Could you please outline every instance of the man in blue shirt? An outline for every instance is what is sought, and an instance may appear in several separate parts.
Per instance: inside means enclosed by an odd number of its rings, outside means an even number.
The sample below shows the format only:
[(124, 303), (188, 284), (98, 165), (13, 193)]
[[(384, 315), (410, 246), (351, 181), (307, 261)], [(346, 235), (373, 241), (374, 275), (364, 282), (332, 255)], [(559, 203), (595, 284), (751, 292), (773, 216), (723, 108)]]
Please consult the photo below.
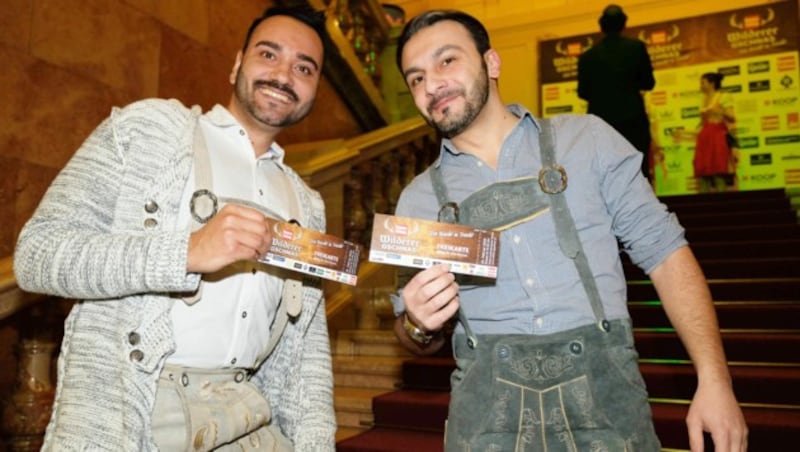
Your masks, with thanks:
[[(396, 215), (449, 222), (448, 205), (460, 204), (462, 215), (469, 206), (465, 199), (477, 191), (494, 190), (492, 198), (508, 201), (504, 186), (539, 179), (529, 194), (541, 202), (501, 227), (500, 257), (497, 281), (459, 281), (443, 263), (419, 272), (392, 298), (397, 316), (395, 331), (403, 344), (418, 354), (435, 353), (446, 341), (440, 331), (457, 314), (459, 319), (452, 342), (456, 359), (446, 437), (446, 450), (517, 450), (521, 443), (535, 450), (659, 450), (643, 380), (639, 373), (626, 300), (626, 285), (618, 250), (618, 243), (649, 275), (696, 368), (699, 384), (687, 418), (692, 450), (702, 450), (702, 431), (711, 432), (717, 450), (745, 451), (748, 431), (733, 392), (709, 289), (677, 218), (659, 203), (640, 170), (642, 156), (617, 132), (595, 116), (559, 116), (546, 123), (519, 105), (505, 106), (499, 96), (500, 57), (490, 46), (487, 30), (473, 17), (457, 11), (429, 11), (408, 22), (398, 42), (397, 63), (421, 114), (444, 135), (439, 159), (402, 191)], [(557, 181), (550, 183), (552, 168)]]

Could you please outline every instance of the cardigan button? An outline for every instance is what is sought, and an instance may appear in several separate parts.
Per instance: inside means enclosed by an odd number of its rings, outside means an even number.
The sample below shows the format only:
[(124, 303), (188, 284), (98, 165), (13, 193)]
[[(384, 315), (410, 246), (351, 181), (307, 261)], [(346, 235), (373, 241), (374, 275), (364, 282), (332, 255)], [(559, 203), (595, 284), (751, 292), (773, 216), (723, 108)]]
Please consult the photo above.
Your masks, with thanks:
[(129, 356), (130, 360), (136, 362), (141, 362), (144, 358), (144, 353), (140, 350), (136, 349), (131, 352)]
[(128, 340), (131, 345), (137, 345), (141, 342), (140, 341), (141, 338), (139, 334), (135, 332), (131, 332), (128, 336)]
[(145, 202), (144, 208), (147, 213), (155, 213), (159, 208), (158, 204), (153, 200), (151, 199)]
[(147, 218), (144, 222), (144, 227), (150, 229), (155, 227), (158, 223), (155, 219), (151, 218)]

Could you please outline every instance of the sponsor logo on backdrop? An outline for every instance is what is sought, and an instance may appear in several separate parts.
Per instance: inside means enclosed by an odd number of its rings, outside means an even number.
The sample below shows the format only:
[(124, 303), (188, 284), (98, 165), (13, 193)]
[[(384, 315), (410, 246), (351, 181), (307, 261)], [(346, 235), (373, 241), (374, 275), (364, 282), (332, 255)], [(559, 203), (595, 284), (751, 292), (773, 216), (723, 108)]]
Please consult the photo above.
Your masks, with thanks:
[(794, 135), (773, 136), (765, 138), (765, 145), (776, 145), (794, 143), (800, 143), (800, 135), (792, 134)]
[(682, 119), (695, 118), (700, 117), (700, 107), (696, 106), (692, 107), (681, 108), (681, 117)]
[(750, 154), (750, 166), (767, 165), (772, 164), (772, 153), (765, 153), (763, 154)]
[(726, 66), (718, 68), (717, 71), (718, 72), (723, 75), (727, 77), (729, 76), (738, 75), (741, 73), (739, 65), (735, 65), (733, 66)]
[(759, 136), (754, 136), (744, 137), (740, 136), (737, 137), (739, 144), (739, 149), (751, 149), (759, 147)]
[(770, 90), (770, 80), (758, 80), (756, 81), (752, 81), (748, 83), (749, 92), (761, 92)]
[(647, 45), (647, 49), (654, 67), (660, 67), (666, 65), (673, 64), (689, 58), (689, 54), (684, 54), (683, 49), (683, 43), (678, 39), (681, 33), (680, 28), (677, 24), (672, 24), (668, 25), (664, 25), (664, 28), (641, 30), (638, 35), (639, 40), (643, 41)]
[(786, 55), (784, 56), (779, 56), (776, 60), (776, 66), (778, 71), (781, 72), (791, 71), (795, 70), (797, 66), (795, 56), (793, 55)]
[(766, 182), (770, 182), (775, 180), (777, 176), (777, 173), (757, 173), (755, 174), (746, 174), (742, 177), (745, 181), (762, 182), (762, 183)]
[(667, 96), (666, 91), (654, 91), (649, 94), (650, 100), (653, 105), (666, 105)]
[(796, 112), (789, 112), (791, 113), (787, 113), (787, 129), (791, 129), (792, 130), (800, 128), (800, 113)]
[(731, 49), (737, 50), (741, 53), (746, 53), (766, 50), (770, 48), (781, 46), (786, 44), (786, 39), (778, 39), (778, 35), (780, 30), (779, 26), (767, 26), (775, 20), (775, 12), (773, 8), (768, 7), (758, 11), (744, 13), (736, 12), (729, 15), (729, 25), (736, 31), (731, 31), (726, 34), (726, 38), (729, 44)]
[(780, 125), (779, 116), (777, 115), (770, 115), (766, 116), (761, 116), (761, 131), (769, 131), (778, 130)]
[(550, 101), (554, 100), (558, 100), (560, 97), (560, 91), (558, 86), (547, 86), (549, 87), (545, 87), (544, 98), (546, 100)]
[(670, 137), (674, 136), (676, 132), (682, 131), (685, 130), (685, 126), (677, 126), (673, 127), (666, 127), (662, 130), (664, 130), (664, 136), (669, 137)]
[(571, 105), (561, 105), (563, 106), (558, 106), (546, 107), (545, 112), (545, 113), (554, 115), (557, 114), (569, 113), (573, 111), (573, 106)]
[(761, 73), (765, 72), (769, 72), (770, 68), (769, 61), (758, 61), (756, 62), (752, 62), (748, 63), (748, 74)]
[(657, 119), (660, 121), (670, 121), (675, 119), (675, 114), (674, 110), (669, 109), (669, 110), (665, 109), (663, 110), (658, 111), (657, 115)]
[(563, 56), (576, 57), (588, 50), (593, 46), (593, 39), (590, 37), (586, 37), (585, 41), (575, 40), (565, 43), (561, 40), (556, 43), (555, 49), (557, 53)]
[(729, 93), (738, 93), (742, 92), (742, 85), (731, 85), (727, 86), (724, 86), (720, 88), (721, 91)]
[(800, 160), (800, 154), (789, 154), (781, 157), (782, 162), (783, 161), (787, 161)]
[(683, 164), (681, 160), (679, 159), (671, 159), (666, 162), (668, 171), (673, 173), (676, 172), (682, 172), (683, 170)]
[(782, 97), (770, 99), (766, 99), (764, 102), (765, 106), (784, 107), (793, 106), (798, 103), (798, 96), (790, 96), (786, 97)]
[(779, 90), (795, 90), (794, 85), (794, 79), (790, 76), (787, 74), (780, 78), (779, 83), (781, 87)]
[(557, 55), (562, 55), (552, 58), (552, 64), (557, 75), (563, 80), (575, 78), (577, 75), (578, 56), (585, 51), (592, 47), (593, 43), (592, 37), (587, 37), (583, 38), (576, 38), (565, 43), (562, 39), (555, 44), (554, 50)]
[(786, 185), (795, 185), (800, 184), (800, 169), (786, 169), (784, 176)]

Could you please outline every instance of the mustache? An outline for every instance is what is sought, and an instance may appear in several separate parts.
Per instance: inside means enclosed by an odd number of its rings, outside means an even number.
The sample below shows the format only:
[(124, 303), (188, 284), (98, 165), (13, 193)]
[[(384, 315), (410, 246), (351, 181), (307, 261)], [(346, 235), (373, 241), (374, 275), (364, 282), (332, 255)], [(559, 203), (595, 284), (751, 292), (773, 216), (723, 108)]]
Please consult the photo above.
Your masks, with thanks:
[(258, 89), (264, 86), (267, 86), (274, 89), (282, 92), (288, 96), (292, 100), (296, 102), (299, 101), (299, 97), (293, 89), (289, 85), (280, 83), (274, 80), (262, 80), (254, 82), (254, 88)]
[(436, 104), (443, 99), (449, 97), (456, 95), (460, 95), (463, 94), (463, 90), (455, 88), (456, 89), (451, 89), (445, 92), (440, 93), (433, 97), (428, 103), (426, 107), (428, 114), (432, 114), (435, 104)]

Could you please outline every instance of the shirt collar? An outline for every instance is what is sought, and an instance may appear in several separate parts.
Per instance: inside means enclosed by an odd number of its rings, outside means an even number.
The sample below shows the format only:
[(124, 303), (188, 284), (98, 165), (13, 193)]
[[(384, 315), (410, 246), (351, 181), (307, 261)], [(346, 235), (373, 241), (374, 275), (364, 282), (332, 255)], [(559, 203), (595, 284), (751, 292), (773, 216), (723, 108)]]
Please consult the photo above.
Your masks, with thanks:
[[(538, 121), (528, 109), (520, 104), (509, 104), (507, 108), (510, 112), (519, 118), (516, 128), (523, 126), (525, 122), (530, 121), (536, 128), (537, 132), (541, 130), (541, 127)], [(455, 156), (461, 154), (462, 152), (458, 150), (449, 138), (443, 138), (440, 147), (440, 152), (439, 156), (433, 164), (437, 168), (441, 165), (442, 159), (445, 152)]]
[[(205, 113), (204, 117), (208, 120), (210, 124), (221, 129), (225, 129), (233, 127), (243, 128), (238, 121), (230, 112), (227, 108), (219, 104), (215, 104), (212, 109)], [(272, 160), (282, 165), (285, 157), (285, 150), (279, 145), (274, 140), (267, 151), (258, 159), (267, 159)]]

